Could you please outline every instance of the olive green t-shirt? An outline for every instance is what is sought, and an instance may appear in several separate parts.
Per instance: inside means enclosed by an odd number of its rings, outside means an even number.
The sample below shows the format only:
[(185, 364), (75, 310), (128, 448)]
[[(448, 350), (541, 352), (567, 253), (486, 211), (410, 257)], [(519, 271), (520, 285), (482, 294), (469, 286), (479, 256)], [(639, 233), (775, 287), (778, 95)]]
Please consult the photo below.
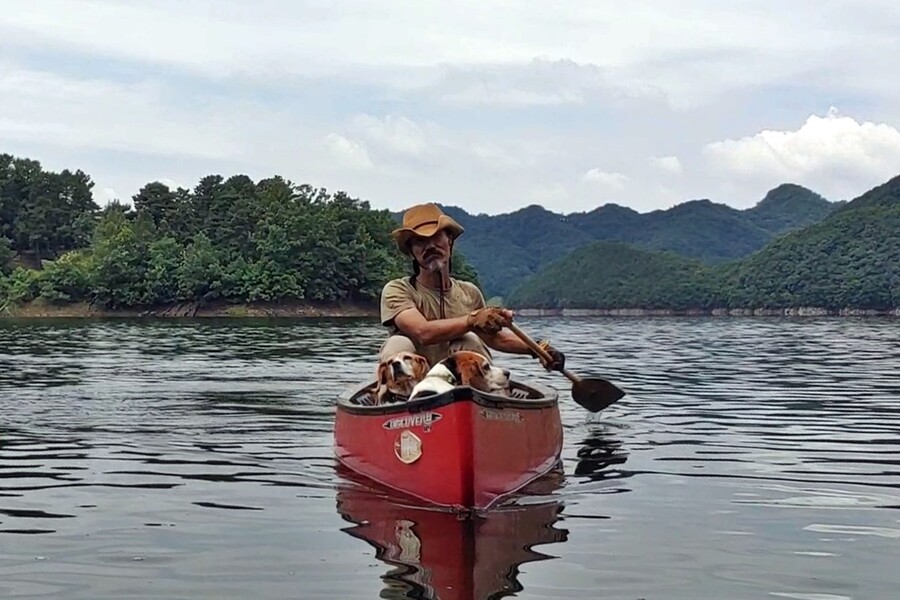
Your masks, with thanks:
[[(389, 327), (390, 335), (402, 334), (392, 320), (401, 312), (410, 308), (417, 308), (427, 321), (441, 319), (441, 295), (439, 291), (425, 286), (420, 283), (413, 287), (410, 276), (390, 281), (383, 287), (380, 308), (381, 323)], [(451, 278), (451, 286), (443, 293), (444, 318), (460, 317), (485, 306), (485, 299), (478, 287), (471, 283)], [(432, 362), (432, 358), (446, 356), (450, 342), (444, 342), (427, 346), (416, 347), (419, 352)]]

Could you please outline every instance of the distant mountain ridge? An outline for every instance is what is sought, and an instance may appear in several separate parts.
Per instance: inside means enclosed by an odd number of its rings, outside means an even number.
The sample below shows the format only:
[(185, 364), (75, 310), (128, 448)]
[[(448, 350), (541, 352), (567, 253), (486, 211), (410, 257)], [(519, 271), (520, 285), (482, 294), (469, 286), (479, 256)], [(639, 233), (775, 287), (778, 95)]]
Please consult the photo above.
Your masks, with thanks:
[(458, 207), (446, 206), (441, 207), (467, 230), (458, 243), (458, 248), (477, 271), (487, 294), (505, 296), (546, 265), (577, 249), (597, 241), (625, 242), (650, 250), (667, 251), (712, 264), (740, 258), (760, 249), (777, 236), (822, 220), (839, 206), (808, 189), (794, 184), (784, 184), (772, 189), (755, 207), (740, 210), (705, 199), (689, 201), (668, 209), (643, 213), (615, 204), (606, 204), (588, 212), (560, 214), (534, 204), (511, 213), (492, 216), (483, 214), (473, 215)]
[[(773, 240), (757, 253), (727, 264), (708, 264), (668, 252), (649, 251), (632, 245), (595, 242), (549, 264), (510, 295), (507, 304), (520, 308), (644, 309), (655, 310), (764, 309), (788, 309), (809, 307), (831, 311), (850, 309), (885, 311), (900, 309), (900, 177), (895, 178), (842, 205), (822, 220)], [(763, 219), (784, 223), (782, 214), (761, 202), (757, 207)]]

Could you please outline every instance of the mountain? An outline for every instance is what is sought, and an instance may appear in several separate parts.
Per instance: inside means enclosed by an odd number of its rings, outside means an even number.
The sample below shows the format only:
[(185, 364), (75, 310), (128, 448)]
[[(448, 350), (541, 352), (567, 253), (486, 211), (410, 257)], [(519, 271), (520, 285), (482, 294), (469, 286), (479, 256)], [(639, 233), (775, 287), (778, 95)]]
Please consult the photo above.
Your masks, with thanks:
[(545, 264), (595, 240), (590, 234), (573, 227), (566, 217), (549, 211), (540, 206), (532, 205), (509, 214), (494, 216), (481, 215), (473, 216), (456, 207), (442, 207), (445, 212), (459, 222), (465, 229), (465, 233), (457, 243), (459, 249), (479, 274), (479, 278), (489, 296), (503, 293), (518, 285)]
[(805, 188), (794, 184), (782, 184), (767, 193), (765, 197), (754, 207), (744, 211), (755, 225), (763, 229), (776, 233), (782, 233), (802, 228), (823, 219), (835, 209), (836, 205)]
[(759, 252), (723, 271), (724, 300), (729, 306), (764, 307), (813, 306), (834, 309), (845, 307), (880, 309), (900, 307), (900, 177), (897, 177), (842, 206), (821, 222), (778, 239)]
[(693, 259), (689, 259), (670, 252), (654, 252), (625, 243), (603, 241), (590, 244), (547, 266), (517, 289), (507, 301), (510, 306), (536, 308), (652, 308), (680, 310), (712, 307), (716, 297), (715, 279), (711, 267)]
[[(596, 243), (580, 249), (546, 267), (518, 288), (508, 299), (508, 305), (520, 307), (621, 308), (673, 309), (818, 307), (835, 310), (848, 307), (880, 310), (900, 307), (900, 176), (841, 206), (819, 222), (776, 238), (761, 250), (732, 263), (712, 265), (666, 253), (654, 252), (624, 245)], [(769, 226), (795, 226), (799, 218), (809, 218), (811, 205), (803, 199), (798, 202), (786, 194), (780, 196), (782, 204), (796, 209), (791, 223), (783, 216), (791, 211), (772, 211), (763, 200), (757, 207), (757, 219), (765, 219)]]
[(467, 230), (457, 246), (477, 271), (488, 295), (506, 295), (527, 278), (551, 262), (586, 244), (602, 240), (627, 242), (647, 249), (673, 252), (712, 264), (745, 256), (761, 248), (776, 236), (818, 221), (830, 213), (837, 206), (804, 187), (786, 184), (770, 191), (762, 201), (751, 209), (739, 210), (707, 200), (690, 201), (665, 210), (642, 213), (614, 204), (605, 205), (586, 213), (557, 214), (539, 206), (530, 206), (514, 212), (497, 216), (473, 215), (457, 207), (447, 206), (441, 207)]

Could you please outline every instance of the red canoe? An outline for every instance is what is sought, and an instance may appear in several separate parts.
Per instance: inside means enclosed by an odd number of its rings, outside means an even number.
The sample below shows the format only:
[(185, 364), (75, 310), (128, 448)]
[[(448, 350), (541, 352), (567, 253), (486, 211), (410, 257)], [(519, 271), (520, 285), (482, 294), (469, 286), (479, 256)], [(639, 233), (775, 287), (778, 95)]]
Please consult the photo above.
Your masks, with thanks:
[(562, 444), (562, 431), (556, 391), (540, 385), (512, 382), (515, 398), (490, 394), (467, 387), (458, 387), (448, 392), (409, 402), (367, 406), (369, 384), (347, 392), (338, 399), (335, 426), (335, 451), (338, 459), (352, 470), (391, 488), (438, 505), (462, 509), (485, 509), (549, 471), (558, 462)]

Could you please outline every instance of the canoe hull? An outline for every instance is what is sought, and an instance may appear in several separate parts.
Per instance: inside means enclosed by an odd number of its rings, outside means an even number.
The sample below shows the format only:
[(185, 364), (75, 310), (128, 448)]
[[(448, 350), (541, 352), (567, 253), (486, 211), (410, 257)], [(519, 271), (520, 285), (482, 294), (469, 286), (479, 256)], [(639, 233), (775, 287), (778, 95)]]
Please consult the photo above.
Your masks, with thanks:
[(530, 387), (532, 398), (516, 399), (487, 394), (461, 386), (449, 392), (413, 402), (371, 407), (354, 405), (352, 393), (338, 401), (335, 428), (335, 451), (338, 459), (352, 470), (389, 487), (438, 505), (463, 509), (485, 509), (547, 472), (558, 462), (562, 444), (562, 432), (556, 392), (545, 388)]

